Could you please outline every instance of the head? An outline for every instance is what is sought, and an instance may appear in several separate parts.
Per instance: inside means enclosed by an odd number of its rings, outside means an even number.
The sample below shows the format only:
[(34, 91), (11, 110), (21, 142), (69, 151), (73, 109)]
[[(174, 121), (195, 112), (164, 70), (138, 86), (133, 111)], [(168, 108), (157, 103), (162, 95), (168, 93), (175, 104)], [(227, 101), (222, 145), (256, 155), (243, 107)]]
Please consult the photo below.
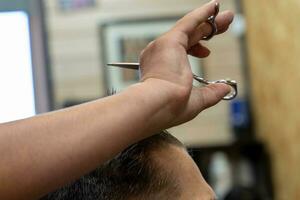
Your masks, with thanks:
[(83, 200), (151, 200), (155, 199), (174, 200), (213, 199), (214, 193), (203, 178), (197, 166), (187, 152), (181, 142), (167, 132), (164, 132), (150, 137), (130, 146), (113, 159), (104, 164), (96, 170), (73, 183), (51, 194), (44, 198), (46, 200), (62, 200), (64, 199)]

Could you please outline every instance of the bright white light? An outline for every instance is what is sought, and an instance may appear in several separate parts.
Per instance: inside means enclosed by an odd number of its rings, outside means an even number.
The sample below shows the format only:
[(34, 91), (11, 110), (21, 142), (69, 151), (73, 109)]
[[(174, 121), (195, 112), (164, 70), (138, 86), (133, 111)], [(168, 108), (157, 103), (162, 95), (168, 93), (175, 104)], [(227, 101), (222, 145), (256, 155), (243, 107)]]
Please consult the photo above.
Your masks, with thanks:
[(24, 12), (19, 11), (15, 12), (8, 12), (0, 13), (0, 122), (5, 122), (29, 117), (35, 115), (35, 106), (33, 82), (31, 55), (30, 41), (29, 22), (27, 14)]

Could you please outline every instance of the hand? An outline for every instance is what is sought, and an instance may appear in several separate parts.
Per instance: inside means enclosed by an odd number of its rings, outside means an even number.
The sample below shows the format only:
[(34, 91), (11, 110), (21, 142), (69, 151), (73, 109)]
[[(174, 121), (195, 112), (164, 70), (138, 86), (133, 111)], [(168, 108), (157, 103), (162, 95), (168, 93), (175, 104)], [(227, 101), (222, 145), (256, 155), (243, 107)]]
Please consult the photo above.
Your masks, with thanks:
[[(208, 36), (211, 32), (211, 26), (205, 21), (214, 14), (216, 1), (213, 1), (189, 13), (177, 22), (175, 26), (169, 31), (148, 45), (142, 52), (140, 57), (142, 80), (143, 83), (149, 83), (154, 85), (159, 92), (164, 93), (168, 93), (173, 100), (169, 107), (169, 116), (171, 120), (170, 126), (181, 124), (192, 119), (196, 116), (203, 110), (214, 105), (218, 102), (230, 91), (230, 87), (224, 84), (213, 84), (205, 87), (197, 88), (192, 86), (193, 78), (191, 68), (188, 59), (188, 54), (201, 58), (206, 57), (210, 54), (209, 50), (199, 42), (203, 37)], [(233, 15), (231, 11), (226, 11), (219, 14), (216, 20), (218, 28), (218, 34), (225, 32), (233, 20)]]

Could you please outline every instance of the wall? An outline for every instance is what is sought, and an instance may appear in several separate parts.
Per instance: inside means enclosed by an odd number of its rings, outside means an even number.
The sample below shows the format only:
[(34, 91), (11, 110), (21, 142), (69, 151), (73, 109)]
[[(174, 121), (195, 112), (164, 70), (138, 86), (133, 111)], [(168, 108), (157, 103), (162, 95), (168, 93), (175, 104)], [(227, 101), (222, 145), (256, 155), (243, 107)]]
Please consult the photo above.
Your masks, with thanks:
[(98, 0), (96, 8), (89, 8), (82, 10), (66, 12), (60, 10), (56, 1), (50, 0), (44, 0), (47, 13), (47, 19), (52, 70), (54, 81), (55, 108), (60, 108), (66, 99), (80, 99), (84, 98), (91, 99), (104, 95), (106, 92), (102, 86), (103, 85), (100, 55), (99, 42), (99, 24), (100, 20), (122, 17), (122, 18), (131, 17), (140, 17), (160, 15), (173, 15), (177, 13), (182, 13), (201, 5), (201, 2), (193, 0), (187, 2), (182, 0), (172, 4), (167, 0), (154, 2), (150, 1), (124, 0), (120, 1), (114, 0)]
[(300, 51), (300, 28), (299, 24), (300, 12), (300, 4), (299, 0), (291, 0), (287, 1), (277, 0), (270, 1), (252, 0), (245, 0), (244, 3), (248, 26), (248, 42), (250, 59), (253, 100), (258, 135), (269, 147), (272, 157), (273, 171), (275, 182), (275, 192), (278, 199), (283, 200), (300, 199), (300, 177), (298, 174), (300, 163), (300, 139), (299, 135), (300, 125), (300, 109), (299, 105), (300, 99), (299, 87), (300, 73), (299, 59)]

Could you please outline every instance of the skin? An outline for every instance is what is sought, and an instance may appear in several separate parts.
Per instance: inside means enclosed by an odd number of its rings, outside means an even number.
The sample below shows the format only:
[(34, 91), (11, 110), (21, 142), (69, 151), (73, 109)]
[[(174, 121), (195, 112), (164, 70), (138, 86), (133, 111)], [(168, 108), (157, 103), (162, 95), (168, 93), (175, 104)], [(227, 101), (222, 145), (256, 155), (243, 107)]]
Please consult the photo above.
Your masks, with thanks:
[(196, 164), (184, 148), (179, 147), (174, 145), (169, 145), (169, 147), (164, 149), (160, 151), (156, 151), (153, 156), (160, 166), (161, 169), (167, 169), (172, 175), (172, 177), (176, 177), (176, 182), (178, 182), (178, 187), (180, 191), (179, 193), (175, 195), (177, 199), (175, 200), (215, 200), (215, 194), (212, 189), (207, 183), (203, 177), (199, 169)]
[[(214, 13), (214, 2), (210, 2), (186, 15), (168, 32), (147, 46), (140, 56), (142, 78), (140, 83), (133, 85), (122, 93), (78, 106), (0, 125), (0, 199), (20, 200), (25, 199), (35, 199), (69, 182), (94, 169), (130, 145), (159, 131), (191, 120), (203, 110), (218, 103), (230, 90), (228, 86), (221, 84), (216, 84), (196, 89), (192, 85), (192, 73), (187, 57), (188, 53), (198, 57), (205, 57), (209, 55), (209, 50), (199, 43), (202, 37), (210, 34), (211, 29), (209, 25), (205, 23), (206, 19)], [(226, 30), (232, 21), (233, 14), (227, 11), (220, 14), (216, 20), (221, 34)]]

